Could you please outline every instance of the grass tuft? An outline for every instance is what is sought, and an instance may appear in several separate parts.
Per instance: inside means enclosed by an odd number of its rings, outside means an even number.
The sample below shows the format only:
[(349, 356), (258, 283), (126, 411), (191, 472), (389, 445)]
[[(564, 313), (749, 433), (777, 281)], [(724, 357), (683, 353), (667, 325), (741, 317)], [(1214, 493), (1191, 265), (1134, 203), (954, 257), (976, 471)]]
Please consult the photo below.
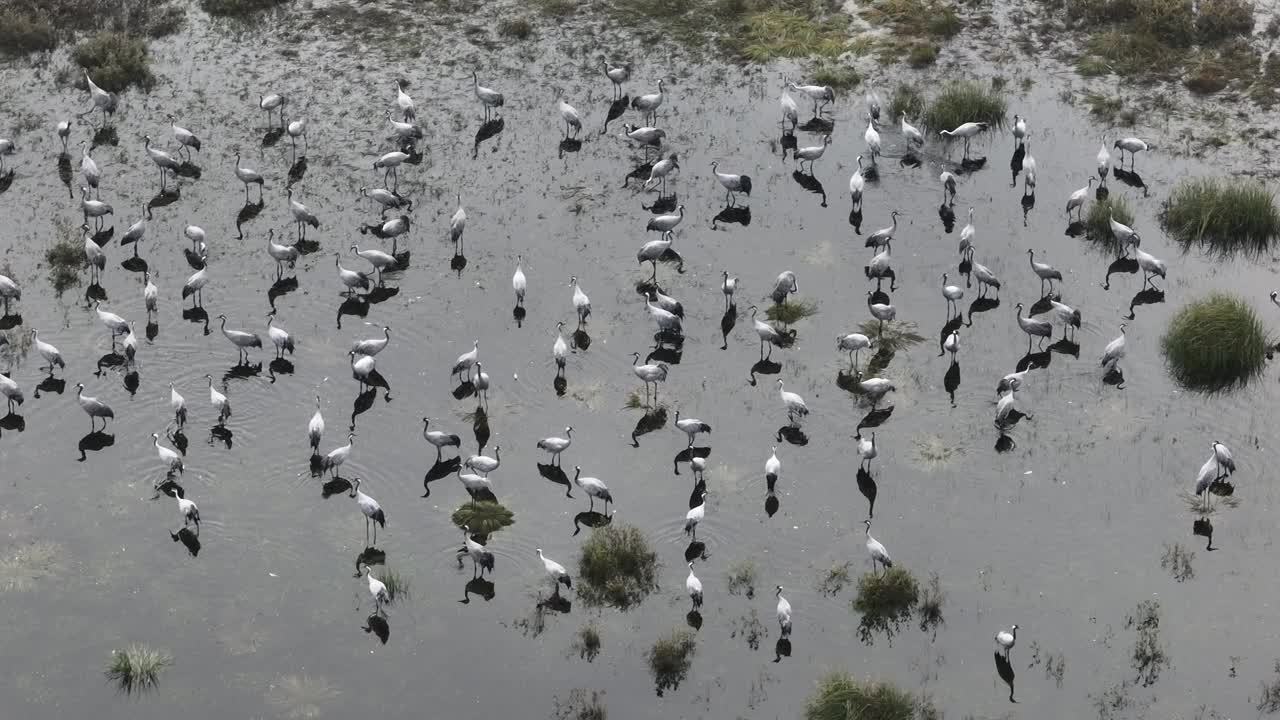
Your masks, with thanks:
[(757, 567), (753, 560), (745, 559), (736, 562), (731, 565), (728, 572), (727, 581), (728, 590), (731, 595), (737, 595), (741, 594), (748, 598), (753, 598), (757, 576)]
[(832, 87), (837, 93), (854, 89), (863, 79), (854, 67), (846, 65), (823, 64), (811, 73), (812, 82), (818, 85)]
[(794, 9), (770, 8), (748, 13), (738, 25), (738, 30), (726, 41), (743, 59), (756, 62), (764, 62), (778, 58), (835, 57), (845, 51), (847, 42), (847, 23), (837, 15), (822, 19)]
[(779, 304), (771, 305), (766, 312), (766, 318), (771, 321), (779, 322), (785, 325), (789, 325), (817, 314), (817, 301), (810, 299), (789, 300)]
[(1245, 179), (1224, 180), (1213, 178), (1185, 179), (1173, 190), (1165, 204), (1161, 220), (1167, 232), (1187, 250), (1194, 246), (1226, 255), (1241, 252), (1254, 258), (1269, 251), (1280, 233), (1280, 213), (1276, 207), (1272, 193), (1261, 182)]
[(932, 131), (950, 130), (966, 122), (987, 122), (995, 129), (1004, 125), (1007, 108), (1006, 100), (992, 88), (972, 81), (957, 81), (949, 84), (930, 102), (923, 116), (924, 124)]
[(32, 52), (50, 50), (57, 45), (57, 36), (54, 25), (46, 18), (24, 14), (16, 11), (5, 10), (0, 12), (0, 54), (20, 55)]
[(930, 706), (920, 702), (910, 694), (887, 683), (860, 680), (845, 672), (834, 672), (821, 679), (815, 692), (806, 702), (804, 713), (805, 720), (911, 720), (932, 717)]
[(1094, 243), (1110, 252), (1119, 253), (1122, 249), (1111, 230), (1110, 219), (1113, 213), (1116, 221), (1129, 226), (1133, 227), (1133, 214), (1126, 200), (1121, 196), (1113, 194), (1103, 200), (1090, 203), (1088, 212), (1085, 216), (1085, 224), (1087, 237)]
[(578, 652), (580, 657), (590, 662), (598, 656), (602, 645), (601, 638), (598, 626), (593, 623), (589, 623), (578, 629), (572, 647)]
[(657, 640), (647, 654), (647, 659), (660, 696), (666, 689), (676, 689), (686, 676), (691, 666), (692, 658), (696, 651), (696, 642), (694, 634), (688, 630), (676, 629), (666, 636)]
[(583, 544), (580, 551), (578, 579), (578, 595), (589, 605), (606, 605), (625, 610), (639, 603), (658, 587), (657, 577), (658, 559), (642, 531), (631, 525), (614, 523), (607, 526), (593, 529), (591, 535)]
[(895, 90), (890, 100), (890, 119), (900, 118), (905, 112), (909, 119), (917, 118), (924, 112), (926, 105), (924, 98), (917, 87), (913, 85), (900, 85)]
[(141, 645), (133, 644), (122, 650), (113, 651), (105, 672), (109, 680), (115, 683), (121, 691), (127, 694), (139, 693), (155, 688), (158, 684), (159, 677), (162, 671), (172, 663), (172, 658), (168, 653)]
[(1264, 326), (1250, 305), (1236, 296), (1215, 292), (1182, 308), (1170, 321), (1161, 345), (1169, 372), (1178, 383), (1187, 389), (1211, 393), (1242, 387), (1262, 372), (1270, 341)]
[(460, 529), (467, 525), (474, 535), (486, 536), (509, 526), (514, 523), (514, 513), (498, 503), (489, 501), (469, 501), (454, 511), (451, 518), (454, 524)]
[(66, 289), (80, 284), (80, 269), (86, 262), (82, 243), (77, 243), (75, 231), (71, 227), (70, 223), (55, 221), (57, 239), (46, 251), (46, 261), (49, 265), (49, 279), (56, 293), (60, 296)]
[(533, 5), (538, 8), (541, 13), (553, 17), (565, 17), (576, 12), (578, 3), (573, 0), (534, 0)]
[(215, 17), (234, 18), (249, 18), (263, 11), (275, 8), (286, 3), (289, 0), (200, 0), (200, 7), (207, 13)]
[(932, 573), (928, 584), (922, 591), (918, 608), (918, 614), (921, 630), (926, 632), (935, 630), (939, 625), (945, 624), (942, 610), (942, 606), (945, 600), (945, 595), (940, 584), (940, 579), (937, 573)]
[(146, 42), (123, 32), (103, 31), (77, 45), (72, 52), (72, 59), (75, 64), (87, 70), (97, 85), (110, 92), (121, 92), (132, 85), (148, 91), (155, 84), (155, 78), (150, 69), (150, 60)]
[(869, 572), (859, 578), (856, 598), (852, 602), (853, 609), (862, 615), (858, 633), (861, 640), (868, 643), (876, 632), (881, 632), (888, 636), (892, 636), (900, 623), (910, 617), (918, 604), (920, 592), (918, 583), (910, 573), (901, 567), (892, 567), (881, 573)]
[(933, 44), (915, 44), (909, 52), (907, 57), (907, 61), (910, 66), (914, 68), (922, 68), (936, 63), (938, 53), (937, 49)]
[(511, 19), (503, 19), (498, 22), (498, 32), (500, 36), (522, 40), (529, 38), (533, 33), (533, 26), (529, 19), (524, 17), (519, 17)]
[(384, 567), (377, 575), (378, 579), (382, 581), (386, 587), (388, 604), (394, 604), (399, 601), (409, 599), (411, 592), (410, 583), (407, 577), (402, 576), (399, 572), (393, 569)]

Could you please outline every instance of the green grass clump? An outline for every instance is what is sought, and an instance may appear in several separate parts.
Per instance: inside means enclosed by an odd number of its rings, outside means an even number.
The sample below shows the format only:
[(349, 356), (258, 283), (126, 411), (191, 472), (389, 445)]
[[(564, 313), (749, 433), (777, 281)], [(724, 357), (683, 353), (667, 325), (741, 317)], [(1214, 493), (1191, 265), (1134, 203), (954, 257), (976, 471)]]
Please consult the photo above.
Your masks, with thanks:
[(1181, 66), (1182, 54), (1166, 45), (1159, 37), (1148, 33), (1108, 30), (1093, 34), (1086, 40), (1085, 47), (1088, 52), (1078, 64), (1104, 64), (1110, 71), (1124, 76), (1147, 75), (1159, 77), (1168, 77), (1176, 74)]
[(602, 645), (599, 629), (594, 623), (585, 624), (577, 631), (573, 646), (581, 658), (592, 661), (598, 656)]
[(898, 37), (916, 37), (949, 38), (959, 33), (964, 27), (953, 4), (939, 0), (879, 0), (863, 11), (864, 17), (871, 22), (891, 25)]
[(469, 501), (454, 511), (451, 518), (453, 523), (460, 529), (466, 526), (470, 528), (470, 532), (477, 535), (487, 536), (514, 523), (514, 513), (498, 503), (490, 501)]
[(200, 7), (208, 14), (218, 17), (247, 18), (262, 11), (271, 9), (283, 4), (289, 0), (200, 0)]
[(1110, 221), (1112, 214), (1117, 222), (1133, 227), (1133, 214), (1126, 200), (1120, 195), (1113, 194), (1102, 200), (1089, 203), (1088, 211), (1085, 216), (1086, 235), (1092, 242), (1109, 251), (1119, 253), (1122, 249), (1111, 230)]
[(85, 263), (83, 245), (76, 242), (65, 232), (59, 232), (59, 239), (46, 250), (46, 260), (49, 265), (49, 279), (55, 290), (59, 295), (67, 289), (80, 283), (80, 269)]
[(689, 630), (677, 629), (666, 636), (657, 640), (646, 656), (660, 695), (664, 690), (678, 688), (679, 684), (686, 676), (691, 665), (691, 660), (696, 650), (695, 636)]
[(117, 684), (120, 690), (128, 694), (144, 692), (157, 686), (161, 672), (173, 662), (171, 656), (165, 652), (140, 645), (129, 645), (125, 650), (114, 650), (105, 671), (109, 680)]
[(21, 13), (16, 11), (6, 10), (0, 12), (0, 53), (10, 55), (19, 55), (33, 52), (53, 49), (57, 43), (57, 36), (53, 24), (43, 17)]
[(1119, 97), (1106, 95), (1099, 93), (1089, 92), (1083, 97), (1083, 101), (1089, 108), (1090, 113), (1094, 118), (1104, 122), (1110, 122), (1123, 108), (1123, 102)]
[(861, 81), (861, 76), (852, 66), (840, 65), (830, 65), (824, 64), (812, 72), (811, 77), (814, 84), (822, 86), (829, 86), (838, 92), (850, 90), (858, 85)]
[(817, 301), (809, 299), (789, 300), (780, 304), (774, 304), (767, 309), (766, 316), (768, 320), (788, 325), (817, 314)]
[(920, 592), (918, 583), (910, 573), (901, 567), (892, 567), (881, 573), (869, 572), (859, 578), (856, 597), (852, 602), (853, 609), (862, 615), (858, 630), (859, 638), (869, 643), (877, 631), (891, 637), (901, 622), (909, 618), (918, 604)]
[(408, 599), (411, 591), (409, 580), (394, 569), (384, 567), (376, 576), (386, 587), (388, 604), (394, 604), (398, 601)]
[(1188, 304), (1171, 319), (1161, 344), (1169, 372), (1178, 383), (1187, 389), (1212, 393), (1242, 386), (1261, 373), (1271, 341), (1263, 325), (1250, 305), (1238, 297), (1224, 293), (1213, 293), (1205, 298)]
[(606, 605), (625, 610), (639, 603), (658, 587), (657, 579), (658, 559), (644, 534), (636, 527), (616, 522), (603, 527), (595, 528), (580, 549), (578, 579), (578, 595), (590, 605)]
[(905, 112), (909, 119), (914, 119), (924, 112), (926, 105), (924, 98), (917, 87), (913, 85), (900, 85), (895, 89), (890, 101), (889, 108), (890, 118), (900, 118)]
[(931, 44), (915, 44), (908, 53), (907, 60), (908, 64), (914, 68), (921, 68), (935, 63), (937, 58), (937, 48)]
[(501, 36), (522, 40), (529, 38), (533, 33), (533, 26), (529, 19), (521, 17), (510, 19), (503, 19), (499, 21), (498, 27), (498, 31)]
[(757, 576), (757, 567), (753, 560), (745, 559), (735, 562), (730, 566), (727, 577), (728, 592), (732, 595), (744, 595), (748, 598), (753, 598)]
[(1007, 110), (1006, 100), (993, 89), (971, 81), (958, 81), (949, 84), (930, 102), (923, 116), (924, 124), (933, 131), (950, 130), (966, 122), (988, 122), (994, 129), (1003, 126)]
[(834, 672), (821, 679), (816, 690), (806, 702), (804, 713), (805, 720), (911, 720), (932, 717), (933, 713), (930, 705), (920, 702), (910, 694), (886, 683), (859, 680), (847, 672)]
[(120, 92), (133, 85), (148, 91), (154, 84), (155, 78), (150, 69), (150, 60), (146, 42), (122, 32), (102, 31), (77, 45), (72, 52), (72, 59), (75, 64), (87, 70), (97, 85), (110, 92)]
[(1198, 5), (1198, 12), (1196, 20), (1196, 29), (1202, 42), (1220, 40), (1240, 36), (1247, 36), (1251, 34), (1254, 26), (1254, 5), (1248, 0), (1199, 0)]
[(1182, 181), (1172, 192), (1165, 204), (1162, 221), (1166, 231), (1186, 249), (1195, 246), (1222, 254), (1243, 252), (1251, 256), (1257, 256), (1270, 250), (1280, 231), (1280, 215), (1271, 192), (1263, 183), (1246, 179), (1230, 179), (1202, 178)]

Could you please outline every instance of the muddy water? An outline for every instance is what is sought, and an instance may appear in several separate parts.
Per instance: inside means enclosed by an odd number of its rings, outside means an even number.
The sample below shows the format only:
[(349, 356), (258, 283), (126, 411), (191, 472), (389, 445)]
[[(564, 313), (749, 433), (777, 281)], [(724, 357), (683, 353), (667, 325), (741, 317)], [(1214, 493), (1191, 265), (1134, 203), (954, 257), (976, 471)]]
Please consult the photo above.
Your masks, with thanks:
[[(1065, 234), (1064, 199), (1092, 173), (1100, 132), (1045, 83), (1010, 98), (1035, 127), (1039, 182), (1033, 207), (1010, 182), (1011, 137), (999, 132), (974, 143), (986, 167), (963, 174), (950, 232), (939, 222), (939, 171), (957, 168), (962, 149), (928, 142), (918, 167), (902, 165), (903, 139), (887, 126), (878, 181), (868, 184), (860, 232), (851, 226), (847, 181), (862, 143), (861, 105), (842, 98), (834, 107), (833, 143), (811, 177), (799, 176), (779, 137), (776, 92), (788, 67), (748, 70), (671, 59), (636, 62), (633, 94), (669, 80), (660, 122), (683, 167), (668, 186), (688, 213), (675, 238), (685, 269), (659, 265), (659, 281), (684, 304), (686, 338), (661, 389), (666, 425), (632, 440), (644, 411), (628, 408), (631, 352), (652, 356), (654, 328), (634, 287), (649, 274), (634, 262), (655, 199), (630, 176), (647, 158), (617, 135), (630, 112), (601, 129), (612, 99), (591, 50), (566, 37), (467, 52), (448, 62), (388, 60), (383, 49), (321, 38), (209, 29), (196, 13), (189, 30), (155, 46), (161, 84), (150, 97), (129, 93), (116, 120), (120, 146), (96, 148), (105, 199), (118, 211), (101, 286), (109, 308), (144, 327), (141, 274), (120, 267), (133, 252), (116, 241), (159, 189), (140, 136), (171, 139), (162, 116), (174, 111), (205, 143), (175, 202), (153, 206), (140, 252), (162, 293), (155, 334), (138, 348), (136, 385), (121, 368), (96, 366), (111, 344), (79, 287), (55, 298), (41, 260), (58, 222), (77, 226), (81, 212), (57, 174), (53, 119), (88, 105), (84, 94), (52, 88), (51, 70), (4, 69), (4, 87), (41, 86), (47, 93), (8, 93), (6, 123), (37, 117), (40, 129), (17, 135), (16, 178), (0, 199), (8, 229), (4, 260), (24, 288), (21, 330), (35, 327), (67, 356), (66, 387), (33, 392), (43, 376), (33, 353), (12, 367), (29, 398), (0, 436), (5, 565), (2, 693), (22, 717), (220, 715), (307, 717), (436, 713), (464, 717), (550, 714), (573, 687), (600, 689), (615, 715), (795, 717), (821, 671), (843, 668), (921, 692), (952, 715), (1082, 716), (1102, 697), (1123, 715), (1190, 716), (1205, 705), (1225, 717), (1249, 713), (1273, 659), (1270, 491), (1261, 474), (1276, 458), (1263, 432), (1277, 393), (1271, 373), (1241, 393), (1205, 400), (1173, 388), (1160, 363), (1158, 336), (1175, 308), (1210, 289), (1236, 289), (1267, 311), (1270, 264), (1183, 257), (1157, 229), (1159, 205), (1177, 176), (1218, 170), (1150, 152), (1137, 160), (1145, 190), (1108, 180), (1136, 209), (1144, 248), (1170, 264), (1163, 301), (1133, 306), (1123, 388), (1104, 383), (1096, 359), (1140, 295), (1140, 274), (1105, 275), (1113, 256)], [(849, 562), (854, 577), (870, 569), (861, 534), (869, 506), (855, 479), (854, 434), (871, 409), (836, 384), (847, 365), (832, 339), (868, 320), (865, 236), (903, 212), (893, 246), (894, 306), (927, 340), (896, 355), (882, 373), (898, 386), (877, 433), (875, 536), (920, 580), (939, 575), (946, 624), (929, 633), (907, 620), (893, 637), (859, 641), (850, 585), (831, 597), (816, 588), (829, 567)], [(661, 591), (627, 614), (574, 604), (567, 614), (534, 612), (545, 581), (534, 548), (573, 567), (586, 498), (545, 479), (536, 440), (576, 427), (564, 464), (607, 480), (623, 519), (647, 532), (662, 559)], [(462, 436), (464, 456), (476, 452), (475, 397), (455, 398), (448, 367), (477, 340), (491, 383), (486, 451), (503, 448), (493, 485), (517, 522), (491, 539), (498, 566), (488, 589), (453, 559), (461, 539), (448, 516), (466, 497), (452, 477), (424, 483), (434, 457), (418, 432), (422, 416)], [(408, 263), (371, 302), (344, 302), (332, 261), (363, 269), (348, 247), (390, 245), (358, 230), (379, 216), (358, 188), (380, 182), (372, 160), (392, 148), (384, 118), (398, 76), (409, 77), (427, 133), (421, 163), (400, 169), (399, 191), (414, 199)], [(317, 392), (329, 425), (321, 449), (337, 448), (350, 425), (358, 434), (343, 476), (358, 475), (389, 516), (376, 545), (412, 584), (412, 598), (390, 609), (386, 644), (371, 631), (364, 582), (351, 577), (365, 542), (356, 504), (310, 476), (305, 430)], [(706, 519), (699, 528), (707, 601), (690, 676), (658, 699), (643, 655), (656, 637), (686, 624), (684, 515), (693, 488), (675, 409), (710, 423)], [(1012, 307), (1041, 297), (1025, 249), (1064, 271), (1063, 299), (1083, 312), (1078, 354), (1039, 353), (1018, 404), (1029, 414), (1002, 439), (992, 424), (995, 383), (1028, 353)], [(191, 407), (184, 487), (205, 518), (197, 556), (170, 537), (179, 520), (173, 502), (151, 491), (162, 474), (149, 435), (166, 429), (170, 381)], [(939, 275), (963, 284), (955, 250), (968, 206), (974, 206), (979, 260), (1002, 279), (998, 305), (971, 308), (978, 288), (967, 290), (957, 367), (937, 347), (947, 316)], [(1214, 514), (1213, 552), (1206, 552), (1182, 497), (1215, 437), (1236, 449), (1241, 506)], [(798, 340), (762, 366), (747, 311), (788, 268), (820, 312), (794, 326)], [(169, 649), (177, 661), (143, 702), (124, 702), (99, 674), (111, 650), (132, 641)], [(276, 285), (265, 236), (294, 237), (286, 186), (321, 218), (293, 289)], [(1127, 614), (1150, 598), (1161, 602), (1160, 642), (1170, 660), (1153, 687), (1136, 687)], [(245, 372), (215, 320), (261, 332), (270, 309), (299, 343), (287, 366), (256, 350)], [(208, 328), (180, 302), (187, 221), (209, 232)], [(573, 321), (571, 275), (592, 298), (593, 314), (568, 361), (562, 395), (551, 354), (557, 320)], [(388, 387), (360, 396), (344, 350), (386, 324), (394, 336), (376, 364)], [(309, 122), (309, 149), (269, 135), (256, 96), (280, 91)], [(468, 85), (471, 66), (508, 97), (500, 131), (476, 143), (482, 116)], [(992, 633), (1014, 622), (1022, 627), (1013, 656), (1016, 706), (992, 661)], [(74, 398), (76, 381), (116, 409), (109, 433), (93, 435)], [(753, 195), (729, 214), (708, 165), (753, 176)], [(781, 583), (795, 611), (790, 656), (777, 659), (772, 587)], [(234, 152), (266, 176), (263, 208), (245, 212)], [(586, 117), (580, 145), (564, 144), (554, 96), (561, 88)], [(812, 411), (796, 446), (774, 380), (805, 396)], [(203, 377), (224, 381), (235, 413), (218, 435)], [(725, 574), (743, 559), (758, 566), (754, 598), (728, 594)], [(456, 191), (468, 210), (464, 265), (446, 239)], [(1194, 551), (1194, 577), (1179, 583), (1160, 563), (1170, 545)], [(597, 623), (604, 649), (591, 664), (570, 648), (578, 627)], [(509, 281), (520, 253), (530, 282), (525, 317), (517, 323)], [(762, 466), (774, 444), (784, 465), (770, 517)], [(725, 324), (720, 271), (740, 277), (737, 310)]]

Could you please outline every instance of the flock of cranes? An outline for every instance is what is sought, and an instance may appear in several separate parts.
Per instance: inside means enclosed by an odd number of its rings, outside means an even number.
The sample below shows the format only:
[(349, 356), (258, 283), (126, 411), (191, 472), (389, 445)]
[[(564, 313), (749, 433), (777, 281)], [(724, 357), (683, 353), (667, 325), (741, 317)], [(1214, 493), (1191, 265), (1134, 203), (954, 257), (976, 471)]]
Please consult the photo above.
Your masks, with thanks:
[[(391, 252), (352, 243), (349, 252), (369, 264), (364, 271), (343, 267), (341, 252), (335, 252), (336, 287), (348, 296), (384, 284), (386, 274), (402, 269), (396, 244), (413, 226), (407, 214), (383, 221), (387, 210), (412, 211), (413, 201), (398, 192), (399, 170), (412, 156), (414, 143), (424, 138), (413, 99), (398, 81), (393, 106), (385, 116), (398, 148), (381, 155), (371, 166), (381, 173), (383, 187), (359, 189), (382, 209), (377, 237), (392, 240)], [(837, 336), (836, 350), (847, 354), (856, 389), (875, 409), (896, 386), (888, 378), (866, 377), (861, 352), (875, 350), (899, 312), (880, 285), (888, 277), (893, 290), (893, 245), (902, 212), (890, 212), (890, 225), (866, 235), (865, 246), (874, 252), (864, 272), (877, 288), (867, 292), (867, 312), (878, 324), (879, 334), (845, 333)], [(687, 216), (681, 203), (673, 211), (649, 217), (645, 229), (660, 234), (637, 251), (638, 264), (651, 266), (643, 301), (659, 342), (679, 342), (684, 335), (684, 306), (658, 284), (659, 264), (675, 254), (676, 232)], [(1016, 303), (1016, 322), (1030, 344), (1052, 339), (1059, 325), (1065, 342), (1082, 323), (1082, 312), (1062, 301), (1063, 274), (1028, 249), (1029, 270), (1040, 286), (1041, 297), (1029, 307)], [(95, 285), (106, 267), (106, 252), (95, 236), (114, 209), (99, 196), (105, 181), (87, 142), (81, 144), (81, 206), (85, 264)], [(872, 176), (886, 147), (878, 100), (868, 98), (865, 146), (848, 185), (854, 210), (860, 214), (867, 195), (877, 190)], [(278, 243), (273, 230), (267, 234), (265, 248), (279, 280), (299, 262), (308, 230), (322, 227), (321, 219), (288, 189), (288, 206), (295, 223), (295, 244)], [(157, 147), (149, 135), (143, 138), (143, 152), (158, 171), (160, 191), (166, 191), (168, 178), (204, 148), (199, 136), (167, 115), (177, 152)], [(646, 148), (663, 148), (668, 133), (655, 125), (668, 94), (661, 79), (655, 92), (636, 96), (629, 105), (647, 125), (624, 124), (624, 137)], [(972, 206), (959, 241), (960, 273), (978, 284), (978, 296), (999, 295), (1004, 283), (991, 269), (974, 259), (980, 237)], [(192, 246), (183, 252), (194, 271), (181, 288), (181, 299), (199, 308), (211, 276), (206, 231), (189, 222), (182, 233)], [(793, 94), (812, 102), (814, 118), (830, 126), (820, 113), (837, 99), (832, 88), (790, 82), (780, 97), (783, 133), (795, 133), (801, 112)], [(200, 510), (175, 483), (185, 470), (183, 454), (161, 443), (160, 433), (152, 433), (153, 445), (184, 525), (200, 526)], [(307, 429), (308, 444), (322, 471), (336, 476), (352, 453), (356, 434), (348, 432), (345, 444), (321, 454), (326, 426), (319, 395)], [(456, 477), (473, 498), (492, 493), (491, 475), (501, 467), (501, 448), (495, 445), (492, 456), (475, 453), (459, 463)], [(392, 328), (383, 325), (381, 336), (356, 341), (348, 352), (353, 377), (363, 392), (376, 374), (376, 357), (391, 344)], [(1166, 264), (1144, 250), (1139, 233), (1111, 217), (1110, 228), (1124, 254), (1132, 250), (1146, 286), (1167, 274)], [(1002, 434), (1018, 420), (1015, 396), (1033, 367), (1022, 367), (998, 380), (995, 423)], [(478, 340), (450, 366), (450, 374), (485, 398), (491, 382), (481, 363)], [(694, 453), (695, 439), (712, 433), (711, 425), (676, 409), (674, 429), (685, 434), (695, 479), (705, 487), (706, 452)], [(377, 500), (361, 489), (362, 478), (352, 477), (349, 493), (365, 520), (367, 542), (386, 528), (387, 514)], [(1194, 488), (1208, 500), (1210, 486), (1236, 470), (1230, 451), (1216, 440)], [(306, 141), (307, 119), (286, 120), (286, 97), (275, 93), (261, 95), (258, 105), (272, 127), (274, 116), (293, 141)], [(95, 303), (97, 316), (131, 364), (139, 348), (131, 322)], [(258, 333), (229, 326), (226, 314), (218, 314), (221, 334), (237, 353), (237, 363), (246, 364), (265, 344)], [(646, 363), (635, 352), (632, 372), (644, 385), (646, 403), (657, 403), (659, 385), (674, 371), (666, 362)], [(753, 181), (748, 174), (721, 172), (717, 160), (709, 165), (729, 207), (752, 195)], [(762, 361), (788, 339), (788, 330), (757, 317), (758, 307), (749, 307)], [(1029, 152), (1028, 120), (1015, 115), (1011, 133), (1023, 151), (1024, 193), (1035, 193), (1037, 164)], [(592, 512), (598, 500), (607, 511), (614, 499), (606, 482), (575, 467), (572, 483), (586, 494)], [(681, 169), (678, 153), (672, 152), (652, 163), (642, 189), (664, 193), (670, 176)], [(116, 418), (112, 407), (77, 384), (77, 399), (95, 431)], [(466, 527), (460, 556), (470, 557), (476, 574), (494, 571), (494, 555)], [(777, 379), (778, 398), (791, 426), (797, 426), (811, 414), (806, 400)], [(277, 322), (274, 310), (266, 319), (266, 334), (277, 359), (295, 353), (295, 338)], [(446, 448), (462, 449), (461, 438), (423, 418), (423, 437), (441, 459)], [(832, 150), (834, 135), (826, 129), (816, 145), (794, 149), (798, 166), (810, 170)], [(590, 322), (593, 305), (577, 276), (569, 277), (569, 296), (579, 329)], [(565, 427), (563, 436), (549, 436), (535, 443), (557, 468), (573, 443), (573, 427)], [(68, 367), (61, 352), (31, 328), (32, 343), (50, 375)], [(253, 184), (262, 203), (264, 175), (245, 165), (237, 151), (233, 170), (249, 204)], [(873, 571), (894, 566), (886, 546), (871, 535), (872, 519), (865, 519), (865, 547)], [(505, 106), (504, 93), (482, 85), (473, 71), (472, 89), (487, 119)], [(572, 587), (571, 572), (538, 549), (537, 554), (555, 594)], [(967, 122), (939, 133), (943, 139), (963, 139), (966, 158), (972, 141), (993, 128), (986, 122)], [(1126, 350), (1125, 324), (1099, 358), (1104, 371), (1115, 374)], [(222, 426), (232, 417), (231, 400), (207, 374), (209, 402)], [(941, 290), (951, 321), (961, 319), (957, 304), (967, 293), (942, 272)], [(560, 321), (550, 350), (558, 376), (564, 375), (571, 350)], [(556, 100), (566, 137), (579, 134), (583, 115), (562, 96)], [(788, 270), (776, 277), (770, 295), (776, 304), (799, 292), (797, 274)], [(853, 447), (865, 472), (878, 455), (876, 433), (859, 434)], [(706, 489), (684, 518), (684, 531), (696, 542), (698, 526), (707, 521)], [(387, 587), (367, 564), (361, 567), (377, 614), (388, 601)], [(87, 76), (93, 105), (107, 123), (120, 99), (103, 91)], [(449, 239), (461, 253), (467, 217), (460, 194), (449, 224)], [(603, 69), (617, 96), (624, 99), (630, 68), (604, 61)], [(944, 211), (954, 206), (962, 175), (945, 169), (940, 176)], [(1080, 218), (1095, 183), (1093, 177), (1066, 200), (1065, 213)], [(19, 382), (0, 374), (0, 391), (12, 413), (25, 401)], [(0, 275), (0, 293), (6, 317), (23, 296), (17, 281)], [(784, 638), (792, 632), (793, 608), (778, 584), (776, 616)], [(511, 280), (517, 309), (522, 308), (530, 284), (520, 255)], [(704, 587), (691, 560), (685, 587), (695, 612), (704, 604)], [(904, 114), (898, 119), (902, 142), (911, 150), (929, 142)], [(180, 429), (188, 420), (187, 401), (170, 382), (171, 422)], [(142, 298), (148, 318), (156, 313), (163, 295), (147, 273)], [(737, 279), (724, 270), (720, 287), (727, 310), (736, 311)], [(763, 468), (772, 493), (783, 465), (775, 445)], [(1140, 138), (1124, 138), (1114, 143), (1123, 160), (1149, 148)], [(961, 349), (959, 322), (941, 342), (954, 364)], [(121, 245), (143, 243), (147, 223), (138, 219), (121, 238)], [(1015, 644), (1018, 625), (995, 634), (996, 645), (1006, 656)], [(54, 129), (65, 151), (74, 123), (65, 119)], [(1105, 144), (1096, 158), (1103, 185), (1111, 158)], [(0, 138), (0, 162), (17, 148), (12, 141)]]

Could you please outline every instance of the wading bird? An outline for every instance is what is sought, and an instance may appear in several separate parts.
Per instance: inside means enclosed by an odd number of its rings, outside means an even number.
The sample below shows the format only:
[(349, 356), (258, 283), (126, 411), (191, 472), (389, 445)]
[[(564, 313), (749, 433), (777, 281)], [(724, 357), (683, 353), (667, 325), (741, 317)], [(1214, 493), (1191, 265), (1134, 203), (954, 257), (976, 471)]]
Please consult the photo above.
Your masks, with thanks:
[(871, 536), (870, 532), (872, 523), (869, 518), (863, 522), (866, 527), (866, 548), (873, 561), (873, 572), (878, 564), (883, 569), (892, 568), (893, 563), (888, 552), (884, 545)]
[(688, 437), (688, 447), (692, 448), (697, 434), (702, 433), (712, 434), (711, 426), (695, 418), (681, 418), (679, 409), (677, 407), (675, 421), (675, 428), (685, 433)]
[(370, 523), (373, 522), (373, 542), (376, 547), (376, 534), (379, 525), (385, 529), (386, 516), (382, 508), (374, 499), (360, 490), (361, 478), (356, 477), (351, 480), (352, 485), (349, 497), (356, 499), (359, 508), (366, 520), (366, 541), (368, 540)]
[(537, 448), (545, 451), (551, 454), (551, 464), (558, 465), (563, 451), (568, 449), (572, 442), (572, 432), (573, 428), (570, 426), (565, 428), (565, 437), (549, 437), (537, 442)]
[(608, 504), (612, 502), (612, 497), (610, 491), (603, 481), (594, 477), (581, 477), (581, 470), (579, 466), (575, 466), (575, 474), (573, 482), (585, 492), (589, 496), (590, 510), (594, 511), (594, 500), (599, 497), (606, 503), (605, 508), (608, 509)]
[(455, 447), (460, 449), (461, 440), (458, 435), (430, 429), (430, 419), (424, 416), (423, 421), (423, 437), (430, 444), (436, 448), (437, 452), (437, 463), (441, 460), (443, 447)]
[(555, 594), (559, 595), (559, 587), (562, 583), (567, 589), (572, 589), (572, 580), (569, 574), (563, 565), (545, 556), (541, 548), (535, 550), (543, 564), (543, 568), (546, 575), (552, 582)]

